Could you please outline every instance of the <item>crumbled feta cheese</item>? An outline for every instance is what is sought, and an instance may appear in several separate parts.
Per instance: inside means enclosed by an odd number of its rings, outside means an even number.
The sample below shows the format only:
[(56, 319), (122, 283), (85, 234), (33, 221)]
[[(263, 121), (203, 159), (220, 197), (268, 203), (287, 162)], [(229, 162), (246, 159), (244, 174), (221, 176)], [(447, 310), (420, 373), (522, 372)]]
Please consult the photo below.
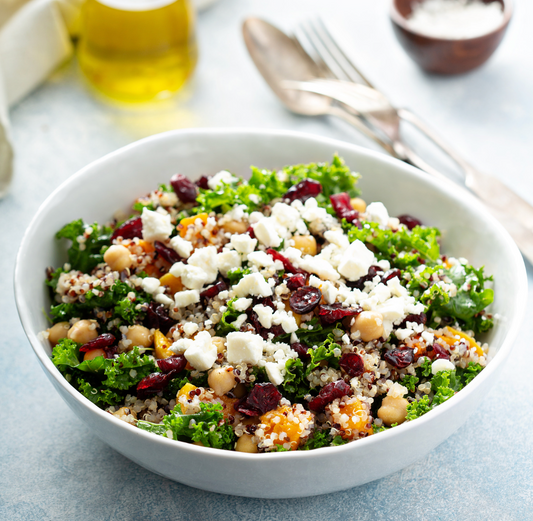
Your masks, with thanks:
[(383, 203), (379, 202), (373, 202), (367, 206), (366, 211), (367, 216), (368, 220), (372, 222), (376, 222), (382, 226), (387, 226), (389, 219), (389, 215), (387, 210)]
[(284, 378), (281, 373), (278, 363), (272, 362), (267, 362), (265, 365), (265, 369), (268, 377), (271, 383), (277, 386), (283, 383)]
[(249, 308), (253, 301), (253, 299), (247, 298), (238, 298), (233, 304), (233, 308), (238, 311), (244, 311)]
[(389, 388), (387, 392), (387, 395), (394, 398), (401, 398), (408, 393), (408, 389), (404, 386), (398, 383), (398, 382), (394, 382)]
[(272, 256), (262, 251), (255, 251), (247, 255), (247, 260), (258, 267), (269, 267), (274, 265), (274, 260)]
[(174, 301), (171, 298), (164, 294), (157, 294), (154, 298), (155, 301), (159, 303), (164, 305), (166, 307), (170, 307), (174, 305)]
[(422, 339), (428, 344), (428, 345), (433, 343), (434, 341), (434, 335), (428, 331), (423, 331), (421, 334)]
[(179, 292), (175, 293), (174, 298), (176, 307), (180, 308), (185, 307), (192, 304), (197, 303), (200, 301), (199, 291), (195, 289), (190, 290), (186, 290)]
[(431, 366), (432, 374), (436, 374), (440, 371), (444, 371), (453, 370), (455, 369), (455, 365), (450, 361), (445, 359), (438, 359), (433, 362)]
[(254, 225), (254, 231), (255, 235), (260, 242), (264, 245), (268, 247), (278, 247), (281, 243), (281, 239), (277, 232), (268, 220), (268, 217), (260, 221)]
[(183, 338), (176, 341), (171, 345), (169, 349), (173, 351), (176, 354), (182, 354), (193, 344), (194, 340), (186, 338)]
[(217, 265), (218, 269), (223, 276), (226, 276), (229, 271), (233, 269), (241, 268), (241, 257), (237, 251), (223, 251), (217, 255)]
[(250, 332), (233, 332), (228, 334), (226, 339), (227, 343), (227, 347), (226, 356), (229, 363), (249, 363), (255, 366), (262, 357), (264, 342), (263, 338)]
[(203, 331), (197, 334), (192, 344), (187, 349), (184, 354), (185, 357), (190, 364), (196, 369), (200, 371), (206, 371), (212, 367), (217, 358), (217, 349), (215, 344), (213, 344), (211, 334), (207, 331)]
[(299, 262), (302, 257), (302, 251), (298, 249), (292, 247), (288, 247), (283, 253), (283, 254), (291, 263), (295, 264)]
[(183, 326), (183, 330), (186, 335), (190, 336), (197, 332), (199, 328), (198, 324), (192, 322), (188, 322)]
[(237, 318), (232, 324), (238, 331), (247, 319), (247, 314), (240, 314)]
[(184, 286), (189, 289), (193, 289), (197, 290), (202, 288), (208, 281), (208, 274), (200, 267), (180, 262), (178, 262), (171, 267), (169, 271), (173, 276), (180, 278)]
[(193, 246), (191, 242), (184, 239), (178, 235), (174, 237), (170, 240), (170, 246), (177, 252), (179, 256), (186, 259), (192, 254)]
[(208, 185), (211, 190), (215, 190), (220, 187), (223, 183), (230, 184), (234, 183), (239, 180), (229, 172), (224, 170), (219, 172), (212, 177), (208, 181)]
[(274, 314), (272, 320), (273, 324), (277, 325), (281, 325), (285, 333), (291, 333), (295, 332), (298, 328), (295, 318), (285, 310), (277, 310)]
[(272, 295), (272, 289), (268, 283), (262, 275), (258, 273), (253, 273), (244, 276), (237, 285), (233, 286), (236, 296), (241, 297), (245, 297), (249, 295), (256, 296), (267, 297)]
[(298, 267), (303, 269), (311, 273), (318, 275), (321, 279), (326, 280), (330, 280), (335, 281), (341, 278), (340, 277), (339, 274), (328, 261), (316, 256), (307, 255), (298, 262)]
[(335, 245), (343, 250), (349, 247), (349, 242), (348, 237), (344, 234), (342, 230), (338, 229), (339, 230), (329, 230), (324, 233), (324, 238), (331, 243)]
[(208, 246), (206, 247), (197, 249), (190, 257), (188, 261), (188, 265), (198, 267), (203, 269), (207, 276), (206, 283), (211, 283), (215, 281), (218, 275), (217, 256), (217, 250), (215, 246)]
[(254, 251), (257, 244), (257, 239), (251, 237), (247, 234), (237, 234), (231, 236), (230, 242), (234, 249), (238, 252), (246, 255)]
[(259, 321), (264, 328), (269, 329), (272, 327), (272, 319), (274, 312), (272, 308), (268, 306), (264, 306), (263, 304), (259, 304), (254, 306), (253, 310), (257, 313)]
[(374, 254), (360, 240), (356, 240), (345, 250), (338, 268), (339, 273), (345, 277), (348, 281), (355, 281), (367, 274), (370, 267), (375, 261)]
[(152, 277), (147, 277), (142, 279), (142, 281), (141, 286), (144, 291), (150, 294), (152, 294), (160, 287), (160, 283), (159, 279)]
[(172, 234), (172, 227), (170, 215), (167, 213), (164, 215), (158, 212), (149, 210), (145, 207), (143, 210), (141, 217), (142, 223), (142, 231), (143, 239), (149, 242), (164, 241)]

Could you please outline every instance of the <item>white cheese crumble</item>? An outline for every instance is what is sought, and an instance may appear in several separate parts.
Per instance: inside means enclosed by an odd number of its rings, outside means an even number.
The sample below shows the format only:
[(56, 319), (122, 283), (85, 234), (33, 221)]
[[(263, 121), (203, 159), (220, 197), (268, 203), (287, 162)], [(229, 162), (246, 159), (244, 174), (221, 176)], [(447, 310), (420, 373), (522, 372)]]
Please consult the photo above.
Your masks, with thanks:
[(262, 337), (249, 332), (233, 332), (228, 334), (226, 339), (227, 343), (227, 348), (226, 357), (229, 363), (249, 363), (256, 366), (262, 356), (264, 341)]
[(233, 286), (236, 296), (241, 297), (245, 297), (249, 295), (256, 296), (267, 297), (272, 295), (272, 291), (271, 287), (262, 275), (258, 273), (252, 273), (244, 276), (237, 285)]
[(441, 371), (455, 370), (455, 366), (451, 361), (444, 359), (438, 359), (433, 362), (431, 366), (432, 374), (434, 375)]
[(170, 241), (170, 246), (177, 252), (180, 257), (187, 259), (191, 254), (193, 249), (193, 245), (191, 242), (184, 239), (178, 235), (179, 236), (173, 237)]
[(190, 290), (186, 290), (179, 292), (175, 293), (174, 298), (175, 304), (177, 308), (185, 307), (192, 304), (197, 303), (200, 301), (199, 291), (195, 289)]
[(160, 283), (159, 279), (152, 277), (147, 277), (142, 279), (142, 281), (141, 286), (144, 291), (150, 294), (152, 294), (160, 287)]
[(209, 179), (207, 184), (211, 190), (215, 190), (222, 186), (223, 183), (227, 184), (231, 184), (237, 182), (239, 178), (237, 178), (227, 171), (224, 170), (219, 172)]
[(143, 239), (148, 242), (165, 241), (172, 234), (172, 227), (170, 215), (168, 213), (164, 214), (154, 211), (148, 210), (145, 206), (141, 215)]
[(253, 299), (247, 298), (238, 298), (233, 304), (234, 309), (241, 312), (246, 310), (249, 308), (253, 301)]
[(217, 350), (216, 345), (213, 344), (211, 335), (208, 331), (199, 332), (190, 346), (185, 350), (184, 355), (188, 362), (196, 369), (200, 371), (206, 371), (212, 367), (217, 358)]

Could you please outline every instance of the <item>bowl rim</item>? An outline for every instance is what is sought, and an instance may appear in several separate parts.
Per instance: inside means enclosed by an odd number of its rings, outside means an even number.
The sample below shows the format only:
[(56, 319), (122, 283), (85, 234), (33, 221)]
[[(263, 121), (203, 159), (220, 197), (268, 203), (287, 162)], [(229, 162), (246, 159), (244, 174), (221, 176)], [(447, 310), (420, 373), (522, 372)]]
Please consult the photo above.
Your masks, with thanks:
[(320, 143), (350, 149), (354, 152), (394, 166), (440, 191), (444, 192), (481, 212), (490, 225), (498, 230), (510, 250), (514, 265), (508, 268), (519, 273), (524, 282), (516, 289), (515, 298), (518, 302), (518, 313), (512, 317), (508, 333), (502, 341), (500, 348), (481, 373), (459, 393), (414, 421), (404, 423), (394, 428), (357, 441), (334, 447), (325, 447), (308, 451), (291, 451), (279, 453), (261, 453), (260, 458), (286, 461), (302, 458), (319, 457), (326, 449), (331, 455), (351, 450), (361, 450), (376, 443), (408, 432), (430, 422), (467, 398), (471, 394), (504, 363), (512, 348), (525, 314), (528, 289), (526, 269), (520, 251), (504, 227), (484, 209), (483, 205), (466, 190), (457, 190), (457, 185), (451, 181), (445, 182), (432, 177), (418, 169), (380, 152), (339, 140), (297, 131), (241, 127), (219, 128), (206, 128), (179, 129), (156, 134), (136, 141), (107, 154), (83, 167), (56, 187), (40, 206), (28, 225), (22, 238), (16, 258), (13, 281), (16, 305), (20, 320), (34, 352), (48, 376), (54, 379), (55, 384), (63, 388), (78, 405), (89, 409), (103, 420), (111, 422), (125, 433), (135, 433), (149, 442), (166, 445), (177, 452), (183, 450), (219, 458), (244, 461), (256, 461), (259, 455), (199, 446), (174, 440), (139, 429), (117, 418), (101, 409), (76, 390), (63, 376), (45, 352), (38, 332), (32, 331), (29, 321), (29, 307), (23, 298), (22, 285), (21, 260), (29, 246), (33, 228), (52, 201), (67, 187), (80, 181), (90, 173), (92, 169), (103, 165), (111, 159), (126, 154), (131, 150), (155, 141), (198, 135), (253, 135), (258, 137), (273, 136)]
[[(436, 37), (413, 30), (406, 22), (406, 18), (402, 15), (397, 7), (397, 0), (391, 0), (389, 12), (390, 18), (393, 23), (408, 33), (428, 40), (434, 43), (443, 43), (447, 42), (451, 43), (464, 42), (473, 42), (477, 40), (481, 40), (505, 30), (511, 19), (514, 11), (514, 5), (513, 0), (501, 0), (503, 3), (503, 18), (499, 26), (491, 31), (475, 37), (454, 39), (448, 38)], [(421, 0), (412, 0), (412, 3), (423, 1)]]

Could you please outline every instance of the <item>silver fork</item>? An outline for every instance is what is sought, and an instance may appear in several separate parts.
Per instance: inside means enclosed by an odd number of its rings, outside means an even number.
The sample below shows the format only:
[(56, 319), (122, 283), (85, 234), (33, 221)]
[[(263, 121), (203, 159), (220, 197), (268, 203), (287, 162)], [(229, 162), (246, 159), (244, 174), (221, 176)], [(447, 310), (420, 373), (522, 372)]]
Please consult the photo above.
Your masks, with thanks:
[[(405, 155), (403, 159), (431, 174), (443, 177), (440, 173), (425, 162), (401, 141), (399, 133), (400, 119), (407, 121), (416, 127), (453, 160), (463, 172), (465, 185), (486, 204), (489, 209), (507, 229), (527, 258), (533, 263), (533, 207), (525, 200), (496, 178), (479, 172), (459, 155), (415, 114), (406, 109), (395, 109), (383, 94), (387, 103), (377, 110), (360, 111), (360, 115), (372, 125), (388, 135), (398, 156)], [(317, 62), (325, 78), (344, 80), (339, 83), (349, 82), (375, 90), (380, 94), (351, 61), (331, 35), (322, 20), (314, 20), (301, 25), (293, 38), (298, 41), (301, 46), (309, 55), (307, 41), (312, 47), (311, 56), (317, 56)], [(347, 86), (345, 85), (338, 91), (337, 97), (347, 95)], [(401, 146), (394, 146), (395, 140)], [(308, 85), (308, 89), (317, 87)], [(351, 94), (355, 95), (354, 89)]]

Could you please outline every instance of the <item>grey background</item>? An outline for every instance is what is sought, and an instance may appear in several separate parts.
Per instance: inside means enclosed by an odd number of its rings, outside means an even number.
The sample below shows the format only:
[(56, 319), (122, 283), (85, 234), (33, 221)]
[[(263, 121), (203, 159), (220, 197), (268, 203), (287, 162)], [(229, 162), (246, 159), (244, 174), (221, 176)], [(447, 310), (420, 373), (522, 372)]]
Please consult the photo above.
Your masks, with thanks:
[[(303, 519), (420, 520), (533, 520), (532, 366), (533, 356), (530, 348), (532, 299), (513, 353), (502, 376), (478, 410), (459, 431), (420, 462), (382, 480), (332, 495), (293, 500), (258, 500), (211, 494), (166, 480), (143, 469), (111, 450), (85, 428), (55, 393), (39, 366), (21, 327), (14, 304), (12, 278), (15, 256), (22, 234), (39, 205), (56, 186), (90, 161), (144, 136), (175, 128), (218, 126), (248, 126), (299, 130), (372, 146), (352, 129), (332, 119), (298, 117), (287, 112), (268, 90), (251, 63), (241, 39), (240, 24), (247, 15), (263, 16), (286, 29), (316, 12), (322, 15), (367, 75), (398, 104), (408, 106), (424, 117), (478, 167), (499, 177), (533, 203), (533, 184), (528, 153), (533, 137), (533, 35), (533, 3), (528, 0), (515, 0), (516, 10), (508, 34), (494, 57), (481, 69), (460, 77), (430, 77), (415, 67), (395, 41), (387, 16), (388, 1), (318, 0), (269, 1), (223, 0), (198, 17), (201, 57), (196, 75), (174, 104), (157, 110), (125, 112), (94, 99), (80, 80), (75, 61), (65, 64), (45, 84), (11, 110), (12, 132), (16, 152), (15, 179), (10, 195), (0, 202), (0, 300), (0, 520), (200, 520), (233, 519), (258, 521)], [(533, 271), (527, 264), (530, 290)]]

